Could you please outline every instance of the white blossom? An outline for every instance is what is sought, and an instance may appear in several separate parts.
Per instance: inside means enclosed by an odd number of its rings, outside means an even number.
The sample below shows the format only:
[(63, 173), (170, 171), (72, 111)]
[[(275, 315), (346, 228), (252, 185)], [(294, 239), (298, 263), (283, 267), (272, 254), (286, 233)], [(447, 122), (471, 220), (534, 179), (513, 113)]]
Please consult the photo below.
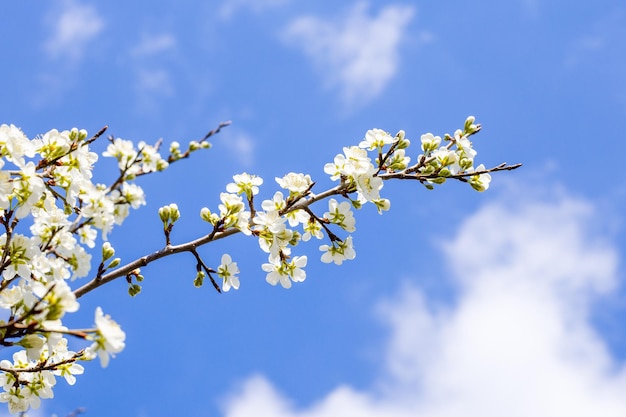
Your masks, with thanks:
[(322, 262), (327, 263), (333, 262), (337, 265), (341, 265), (344, 260), (351, 260), (355, 258), (356, 254), (353, 248), (352, 243), (352, 237), (350, 236), (343, 241), (338, 243), (334, 241), (332, 245), (321, 245), (319, 249), (324, 252), (321, 258)]
[(370, 150), (378, 149), (382, 149), (386, 145), (390, 144), (394, 142), (394, 138), (387, 132), (381, 129), (371, 129), (366, 132), (365, 137), (363, 141), (359, 143), (359, 147)]
[(307, 190), (311, 186), (312, 182), (310, 175), (306, 175), (301, 173), (292, 173), (294, 172), (288, 174), (281, 178), (274, 178), (279, 185), (279, 186), (290, 191), (290, 193), (301, 193)]
[(117, 323), (111, 319), (109, 315), (104, 315), (100, 306), (95, 309), (95, 322), (97, 329), (97, 333), (95, 337), (94, 342), (86, 351), (86, 356), (91, 357), (97, 354), (100, 360), (102, 367), (107, 367), (109, 362), (109, 356), (114, 356), (125, 348), (125, 334)]
[(221, 259), (221, 263), (217, 270), (217, 274), (223, 279), (223, 285), (222, 287), (223, 291), (228, 292), (230, 288), (239, 289), (240, 284), (239, 279), (236, 275), (240, 273), (236, 262), (232, 262), (232, 258), (228, 254), (224, 254)]

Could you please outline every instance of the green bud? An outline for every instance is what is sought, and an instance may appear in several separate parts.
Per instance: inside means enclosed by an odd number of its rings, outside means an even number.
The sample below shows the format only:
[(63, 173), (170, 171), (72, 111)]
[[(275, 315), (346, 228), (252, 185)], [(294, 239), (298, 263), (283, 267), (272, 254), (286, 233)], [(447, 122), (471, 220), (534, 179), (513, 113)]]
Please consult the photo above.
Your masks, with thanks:
[(132, 297), (133, 297), (140, 293), (141, 291), (141, 286), (137, 284), (130, 284), (128, 290), (129, 295)]
[(212, 214), (210, 210), (206, 207), (203, 207), (200, 212), (200, 215), (201, 219), (209, 223), (213, 224)]
[(180, 144), (177, 142), (175, 141), (170, 144), (169, 152), (173, 154), (180, 154)]
[(410, 145), (410, 141), (407, 139), (405, 139), (405, 134), (404, 130), (400, 130), (396, 135), (396, 139), (398, 140), (397, 145), (396, 144), (397, 149), (405, 149)]
[(404, 139), (398, 143), (397, 148), (400, 149), (405, 149), (409, 147), (411, 143), (410, 140), (406, 139)]
[(451, 175), (451, 172), (446, 168), (442, 168), (439, 172), (439, 176), (443, 177), (447, 177)]
[(195, 278), (193, 283), (196, 288), (202, 287), (205, 276), (205, 274), (201, 269), (197, 274)]
[(70, 132), (69, 136), (72, 141), (76, 141), (76, 142), (84, 140), (86, 138), (87, 134), (86, 130), (82, 129), (83, 130), (79, 130), (76, 128), (72, 128)]
[(28, 334), (30, 335), (27, 335), (18, 342), (16, 344), (23, 347), (27, 349), (35, 348), (38, 349), (42, 348), (45, 342), (43, 338), (37, 335), (33, 334)]
[(423, 168), (420, 172), (421, 174), (428, 175), (433, 174), (438, 167), (438, 163), (436, 161), (432, 161), (435, 162), (434, 166), (432, 162), (431, 163)]
[(115, 250), (111, 245), (109, 242), (105, 242), (102, 246), (102, 253), (103, 261), (107, 260), (115, 255)]
[(172, 224), (176, 222), (180, 217), (180, 212), (176, 204), (175, 203), (171, 203), (169, 206), (170, 210), (170, 220)]
[(107, 267), (107, 269), (115, 268), (116, 267), (121, 263), (121, 259), (120, 258), (116, 258), (111, 261), (111, 262)]
[(461, 158), (459, 161), (459, 166), (464, 170), (466, 170), (472, 167), (473, 165), (473, 160), (472, 160), (468, 158)]
[(466, 120), (464, 126), (464, 133), (468, 135), (471, 135), (476, 133), (480, 130), (481, 126), (480, 124), (474, 124), (475, 120), (475, 116), (469, 116)]
[(158, 211), (159, 216), (161, 220), (165, 225), (169, 222), (171, 214), (171, 210), (169, 206), (162, 206)]

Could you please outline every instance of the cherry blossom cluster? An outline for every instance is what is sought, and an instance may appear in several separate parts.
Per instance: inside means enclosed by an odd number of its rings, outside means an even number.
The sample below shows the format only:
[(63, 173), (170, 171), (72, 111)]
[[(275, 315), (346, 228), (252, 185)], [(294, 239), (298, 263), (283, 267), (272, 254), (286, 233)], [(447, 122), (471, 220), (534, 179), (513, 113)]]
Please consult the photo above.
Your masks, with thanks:
[[(89, 139), (85, 130), (58, 131), (54, 129), (31, 140), (16, 126), (3, 124), (0, 128), (0, 255), (0, 307), (2, 311), (0, 323), (0, 343), (11, 357), (0, 360), (0, 402), (7, 402), (10, 413), (19, 413), (39, 406), (42, 398), (52, 398), (57, 376), (61, 376), (71, 385), (85, 369), (78, 362), (99, 358), (102, 366), (106, 368), (110, 357), (122, 351), (126, 337), (120, 326), (98, 307), (95, 312), (95, 325), (89, 329), (70, 330), (61, 322), (65, 314), (78, 311), (79, 303), (68, 282), (87, 276), (91, 272), (93, 251), (98, 241), (104, 242), (101, 246), (101, 258), (96, 277), (119, 265), (120, 259), (114, 257), (115, 251), (106, 240), (114, 226), (121, 225), (131, 210), (146, 204), (142, 188), (132, 182), (138, 176), (165, 169), (171, 162), (185, 157), (178, 144), (172, 144), (169, 158), (162, 158), (157, 147), (140, 142), (137, 147), (130, 141), (112, 138), (104, 155), (117, 159), (120, 175), (110, 186), (92, 182), (93, 167), (99, 156), (90, 150), (90, 144), (105, 131)], [(68, 349), (67, 334), (87, 341), (85, 348), (76, 352)], [(188, 152), (208, 147), (208, 142), (191, 142)]]
[[(470, 116), (461, 129), (441, 137), (428, 133), (421, 136), (421, 149), (412, 165), (408, 151), (410, 144), (403, 130), (394, 135), (380, 129), (369, 130), (357, 146), (347, 147), (323, 169), (337, 185), (314, 194), (315, 183), (308, 174), (292, 173), (275, 179), (280, 190), (258, 204), (263, 178), (247, 173), (237, 174), (220, 195), (217, 209), (201, 208), (199, 217), (210, 225), (209, 230), (197, 239), (180, 244), (172, 244), (172, 231), (182, 215), (175, 203), (159, 208), (158, 215), (163, 225), (164, 247), (123, 265), (107, 238), (115, 227), (121, 225), (132, 209), (138, 209), (146, 202), (143, 190), (134, 182), (141, 176), (165, 170), (171, 164), (186, 158), (193, 152), (211, 147), (206, 140), (229, 123), (224, 123), (200, 140), (190, 142), (184, 150), (178, 142), (173, 142), (162, 157), (161, 141), (153, 145), (111, 137), (103, 156), (116, 160), (119, 174), (109, 185), (93, 182), (93, 169), (98, 157), (89, 146), (102, 136), (105, 128), (89, 139), (85, 130), (50, 131), (31, 140), (14, 125), (0, 125), (0, 299), (0, 343), (9, 357), (0, 360), (0, 402), (7, 403), (10, 412), (16, 414), (39, 407), (41, 399), (53, 398), (53, 389), (60, 375), (71, 386), (85, 369), (80, 363), (98, 358), (103, 367), (125, 347), (125, 332), (100, 307), (96, 308), (93, 327), (72, 330), (62, 324), (65, 314), (78, 312), (80, 297), (117, 278), (126, 278), (130, 296), (139, 295), (144, 278), (140, 269), (161, 258), (183, 252), (192, 253), (197, 261), (193, 284), (199, 288), (208, 277), (218, 293), (240, 288), (239, 267), (230, 254), (223, 254), (216, 269), (208, 265), (198, 251), (201, 246), (240, 233), (255, 239), (268, 260), (260, 266), (269, 284), (286, 288), (306, 279), (307, 256), (294, 253), (301, 242), (318, 241), (322, 262), (340, 265), (356, 256), (352, 235), (357, 230), (354, 211), (371, 202), (380, 214), (390, 209), (390, 201), (380, 195), (385, 181), (393, 179), (416, 180), (430, 189), (450, 178), (469, 183), (475, 190), (484, 191), (490, 186), (491, 172), (518, 168), (504, 164), (487, 170), (482, 164), (474, 168), (475, 151), (469, 138), (481, 129)], [(85, 347), (77, 351), (69, 350), (68, 335), (85, 341)], [(316, 203), (323, 201), (327, 204), (316, 213)], [(90, 277), (86, 283), (76, 284), (84, 277)]]
[[(353, 209), (359, 209), (368, 202), (373, 204), (380, 214), (390, 209), (390, 201), (380, 195), (384, 180), (395, 178), (419, 180), (429, 190), (451, 178), (467, 182), (478, 192), (488, 189), (491, 179), (490, 171), (502, 169), (503, 165), (488, 171), (482, 164), (474, 169), (474, 160), (476, 153), (469, 138), (480, 130), (473, 117), (469, 117), (462, 128), (442, 138), (429, 133), (420, 136), (421, 152), (412, 166), (407, 150), (411, 144), (402, 130), (393, 136), (384, 130), (374, 129), (367, 131), (363, 140), (356, 146), (347, 147), (323, 168), (333, 181), (340, 181), (338, 186), (321, 194), (312, 193), (314, 184), (310, 176), (300, 173), (290, 173), (275, 181), (287, 192), (277, 191), (271, 199), (261, 201), (260, 210), (255, 207), (254, 199), (263, 183), (263, 178), (245, 173), (236, 175), (220, 196), (221, 203), (215, 213), (206, 207), (201, 210), (200, 217), (213, 226), (213, 236), (233, 230), (257, 238), (260, 249), (268, 254), (268, 261), (260, 267), (267, 273), (266, 281), (272, 285), (280, 284), (285, 288), (290, 288), (293, 282), (303, 282), (306, 277), (307, 256), (292, 256), (292, 249), (302, 242), (309, 241), (312, 237), (321, 240), (327, 237), (330, 242), (319, 246), (322, 262), (340, 265), (346, 260), (353, 260), (356, 255), (351, 234), (342, 239), (330, 227), (335, 227), (349, 233), (356, 231)], [(225, 254), (217, 271), (198, 268), (197, 286), (208, 273), (216, 272), (223, 282), (222, 290), (239, 289), (238, 267), (229, 254)], [(320, 200), (320, 196), (328, 199), (328, 210), (320, 216), (313, 213), (312, 204)], [(336, 195), (346, 199), (340, 202), (330, 196)]]

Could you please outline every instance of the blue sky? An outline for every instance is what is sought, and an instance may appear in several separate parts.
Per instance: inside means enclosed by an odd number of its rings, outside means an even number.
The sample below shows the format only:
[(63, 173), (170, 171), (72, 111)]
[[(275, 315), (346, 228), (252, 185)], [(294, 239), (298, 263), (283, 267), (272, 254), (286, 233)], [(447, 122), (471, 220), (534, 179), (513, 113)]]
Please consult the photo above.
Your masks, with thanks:
[[(209, 264), (217, 265), (222, 253), (229, 252), (241, 268), (241, 290), (219, 295), (209, 287), (193, 288), (194, 260), (188, 257), (169, 258), (143, 269), (146, 279), (142, 294), (131, 300), (123, 282), (115, 282), (81, 299), (81, 312), (70, 319), (78, 326), (91, 325), (94, 307), (100, 305), (127, 331), (127, 348), (104, 370), (95, 362), (70, 390), (60, 381), (54, 398), (33, 416), (63, 415), (84, 406), (89, 416), (364, 417), (555, 416), (626, 415), (626, 350), (624, 274), (626, 185), (621, 168), (621, 139), (626, 112), (626, 6), (620, 1), (581, 2), (529, 0), (471, 2), (347, 1), (232, 0), (228, 1), (45, 2), (35, 8), (14, 1), (1, 5), (0, 123), (16, 123), (31, 137), (51, 129), (85, 128), (94, 133), (106, 124), (116, 137), (148, 142), (198, 139), (224, 119), (234, 123), (213, 140), (212, 149), (140, 181), (149, 202), (109, 238), (125, 262), (158, 249), (164, 244), (156, 209), (176, 201), (183, 212), (172, 238), (177, 244), (209, 232), (197, 215), (202, 207), (217, 207), (219, 195), (234, 174), (245, 171), (263, 176), (262, 198), (270, 198), (278, 187), (272, 179), (292, 171), (310, 173), (320, 190), (331, 185), (322, 168), (345, 146), (358, 144), (367, 129), (405, 130), (415, 144), (424, 132), (451, 133), (472, 113), (484, 127), (475, 140), (479, 163), (524, 162), (522, 170), (495, 175), (489, 192), (481, 194), (454, 182), (432, 192), (412, 183), (386, 183), (381, 193), (392, 201), (391, 211), (379, 217), (370, 206), (357, 213), (356, 259), (340, 267), (320, 263), (316, 244), (302, 249), (309, 257), (307, 280), (287, 291), (267, 285), (260, 266), (266, 259), (254, 240), (240, 236), (200, 250)], [(102, 160), (96, 173), (103, 182), (116, 173), (113, 162)]]

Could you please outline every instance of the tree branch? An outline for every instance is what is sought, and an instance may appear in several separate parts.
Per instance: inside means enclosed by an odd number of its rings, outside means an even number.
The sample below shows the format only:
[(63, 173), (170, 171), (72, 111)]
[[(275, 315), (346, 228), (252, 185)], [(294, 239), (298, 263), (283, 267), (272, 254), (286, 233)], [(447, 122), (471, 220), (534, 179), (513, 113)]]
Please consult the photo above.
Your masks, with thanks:
[[(126, 276), (138, 268), (144, 267), (157, 260), (177, 253), (186, 252), (196, 253), (197, 248), (213, 241), (222, 239), (240, 232), (238, 228), (232, 227), (222, 231), (215, 230), (197, 239), (178, 245), (167, 245), (163, 248), (153, 253), (137, 259), (104, 275), (97, 277), (73, 292), (79, 298), (97, 288), (118, 278)], [(306, 209), (314, 203), (335, 195), (344, 195), (354, 192), (349, 183), (342, 183), (319, 194), (310, 193), (310, 197), (299, 201), (280, 213), (282, 216), (300, 209)], [(384, 180), (396, 179), (405, 180), (410, 179), (422, 182), (430, 179), (441, 178), (437, 173), (425, 175), (419, 173), (407, 174), (406, 170), (396, 173), (379, 174), (379, 177)], [(493, 168), (469, 173), (464, 173), (442, 177), (448, 179), (455, 179), (467, 182), (466, 178), (476, 175), (519, 168), (523, 164), (508, 165), (504, 163)]]

